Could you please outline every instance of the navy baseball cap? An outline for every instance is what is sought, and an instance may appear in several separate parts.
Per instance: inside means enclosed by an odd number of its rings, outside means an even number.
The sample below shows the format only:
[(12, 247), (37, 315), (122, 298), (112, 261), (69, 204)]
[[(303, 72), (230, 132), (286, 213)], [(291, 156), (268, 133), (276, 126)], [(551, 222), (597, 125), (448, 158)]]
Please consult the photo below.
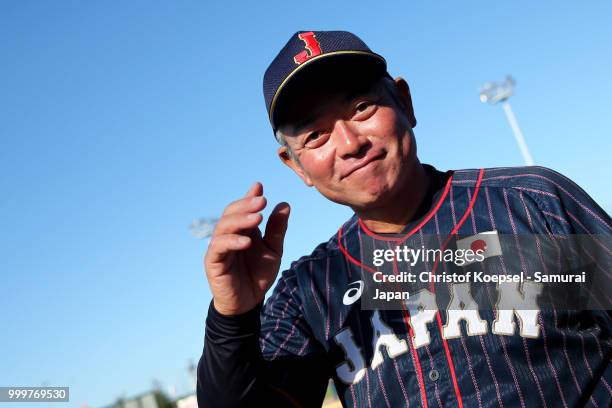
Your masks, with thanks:
[(277, 117), (278, 107), (297, 85), (307, 86), (313, 82), (332, 73), (351, 74), (362, 76), (381, 76), (387, 74), (387, 68), (385, 59), (371, 50), (360, 38), (350, 32), (342, 31), (299, 31), (294, 34), (274, 59), (265, 72), (263, 82), (263, 91), (270, 122), (274, 131), (277, 131)]

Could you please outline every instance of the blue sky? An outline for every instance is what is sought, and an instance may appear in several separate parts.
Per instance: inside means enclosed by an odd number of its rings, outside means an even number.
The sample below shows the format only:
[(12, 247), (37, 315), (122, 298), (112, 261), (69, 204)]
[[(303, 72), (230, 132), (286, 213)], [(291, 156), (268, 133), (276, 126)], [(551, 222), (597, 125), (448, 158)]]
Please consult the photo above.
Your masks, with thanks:
[(266, 118), (261, 86), (264, 69), (293, 32), (304, 29), (339, 29), (353, 31), (387, 59), (390, 73), (408, 79), (419, 124), (415, 130), (421, 160), (442, 169), (522, 165), (521, 156), (501, 108), (481, 104), (478, 95), (482, 83), (512, 74), (517, 81), (516, 95), (510, 100), (536, 163), (554, 168), (577, 182), (610, 212), (612, 192), (609, 188), (612, 117), (612, 35), (610, 2), (481, 2), (390, 2), (374, 6), (374, 2), (309, 2), (307, 7), (293, 2), (259, 2), (255, 4), (149, 1), (4, 1), (0, 3), (0, 222), (0, 317), (4, 327), (0, 342), (0, 385), (70, 385), (72, 406), (100, 406), (150, 389), (154, 377), (166, 388), (174, 385), (180, 394), (189, 390), (186, 362), (199, 359), (203, 343), (204, 321), (210, 297), (201, 262), (207, 242), (194, 239), (187, 228), (193, 218), (218, 215), (227, 203), (242, 195), (255, 180), (263, 182), (269, 202), (287, 201), (293, 206), (283, 265), (308, 252), (319, 242), (327, 239), (351, 213), (305, 187), (275, 156), (276, 145)]

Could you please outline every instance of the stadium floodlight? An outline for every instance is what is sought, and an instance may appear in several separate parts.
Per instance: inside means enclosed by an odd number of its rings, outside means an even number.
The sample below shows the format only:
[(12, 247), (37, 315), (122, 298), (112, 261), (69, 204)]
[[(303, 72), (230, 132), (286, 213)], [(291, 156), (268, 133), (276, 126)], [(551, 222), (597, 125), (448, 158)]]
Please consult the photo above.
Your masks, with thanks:
[(504, 81), (500, 83), (486, 82), (483, 86), (480, 93), (480, 98), (481, 102), (493, 105), (501, 102), (508, 121), (511, 127), (525, 163), (530, 166), (534, 164), (534, 162), (528, 148), (515, 116), (509, 103), (508, 98), (513, 95), (514, 87), (516, 83), (512, 77), (508, 75)]
[(209, 217), (211, 218), (200, 218), (193, 220), (189, 227), (192, 235), (199, 239), (205, 239), (210, 237), (219, 218)]

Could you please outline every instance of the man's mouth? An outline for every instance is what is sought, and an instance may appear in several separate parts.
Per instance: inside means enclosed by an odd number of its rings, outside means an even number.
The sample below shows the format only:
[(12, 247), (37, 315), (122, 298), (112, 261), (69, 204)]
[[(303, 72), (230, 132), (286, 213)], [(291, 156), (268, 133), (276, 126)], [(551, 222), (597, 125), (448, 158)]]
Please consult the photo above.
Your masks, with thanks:
[(387, 153), (383, 151), (378, 153), (365, 157), (351, 166), (346, 172), (342, 174), (340, 178), (341, 180), (349, 176), (356, 171), (366, 166), (375, 161), (380, 160), (384, 158)]

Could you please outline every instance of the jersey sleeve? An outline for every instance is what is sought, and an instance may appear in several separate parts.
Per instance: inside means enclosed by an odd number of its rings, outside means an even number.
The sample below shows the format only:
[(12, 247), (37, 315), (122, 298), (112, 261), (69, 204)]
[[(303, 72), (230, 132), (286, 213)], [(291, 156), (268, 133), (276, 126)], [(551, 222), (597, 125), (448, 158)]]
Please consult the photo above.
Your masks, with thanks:
[(609, 294), (612, 289), (612, 255), (612, 221), (609, 215), (577, 184), (562, 174), (547, 168), (535, 167), (534, 181), (538, 184), (534, 198), (537, 199), (543, 213), (552, 229), (553, 234), (566, 237), (571, 236), (563, 248), (576, 272), (587, 271), (588, 281), (586, 285), (580, 285), (580, 290), (585, 301), (583, 308), (593, 310), (604, 311), (608, 321), (603, 327), (609, 327), (609, 321), (611, 304)]
[(534, 180), (542, 190), (536, 196), (544, 208), (544, 213), (553, 229), (553, 233), (561, 234), (612, 235), (612, 221), (609, 215), (579, 186), (569, 178), (551, 169), (540, 167), (534, 167), (536, 170)]
[(305, 317), (304, 306), (304, 301), (299, 290), (295, 262), (293, 268), (284, 272), (262, 311), (261, 319), (262, 323), (262, 335), (260, 339), (260, 344), (263, 355), (267, 360), (300, 357), (315, 353), (323, 353), (319, 344), (315, 340), (311, 329)]
[(263, 359), (268, 367), (284, 367), (280, 370), (276, 369), (270, 371), (271, 376), (270, 381), (276, 391), (284, 395), (291, 400), (300, 401), (299, 405), (314, 406), (320, 407), (331, 374), (328, 367), (326, 354), (321, 344), (317, 341), (305, 316), (304, 303), (298, 282), (297, 267), (295, 262), (290, 269), (284, 272), (262, 311), (261, 316), (261, 322), (260, 347)]
[(215, 311), (211, 301), (207, 321), (204, 350), (198, 366), (197, 398), (200, 407), (215, 407), (280, 406), (321, 407), (330, 374), (327, 369), (325, 354), (313, 337), (305, 320), (300, 300), (294, 271), (290, 270), (283, 273), (265, 306), (260, 305), (253, 310), (238, 316), (224, 316)]

